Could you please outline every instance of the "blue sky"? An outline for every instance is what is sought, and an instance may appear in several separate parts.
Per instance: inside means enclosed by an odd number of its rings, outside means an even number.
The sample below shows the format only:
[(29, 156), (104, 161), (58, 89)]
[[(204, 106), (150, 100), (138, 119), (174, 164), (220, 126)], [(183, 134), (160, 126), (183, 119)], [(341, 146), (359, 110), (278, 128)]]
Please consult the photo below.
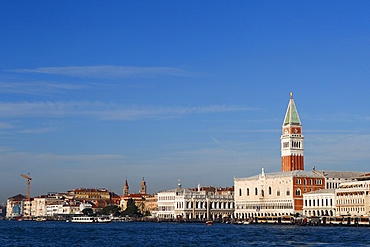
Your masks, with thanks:
[(128, 178), (131, 192), (138, 192), (141, 179), (145, 177), (150, 193), (173, 188), (180, 178), (184, 187), (194, 187), (198, 184), (216, 186), (233, 186), (233, 177), (245, 177), (255, 175), (264, 167), (266, 172), (280, 171), (280, 140), (281, 128), (291, 90), (301, 118), (305, 140), (305, 166), (309, 171), (314, 165), (318, 169), (368, 171), (370, 156), (369, 71), (370, 49), (370, 1), (174, 1), (1, 1), (0, 6), (0, 171), (0, 201), (19, 193), (26, 194), (26, 181), (19, 174), (31, 172), (31, 196), (83, 187), (106, 188), (121, 195), (124, 181)]

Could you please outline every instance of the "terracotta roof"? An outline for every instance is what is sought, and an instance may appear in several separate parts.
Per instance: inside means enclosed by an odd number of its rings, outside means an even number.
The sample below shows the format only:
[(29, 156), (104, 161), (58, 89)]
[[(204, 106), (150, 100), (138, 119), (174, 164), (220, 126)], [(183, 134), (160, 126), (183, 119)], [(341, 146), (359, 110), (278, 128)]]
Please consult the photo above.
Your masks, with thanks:
[(17, 195), (16, 195), (12, 197), (8, 198), (8, 200), (19, 201), (20, 201), (26, 198), (26, 196), (19, 194)]

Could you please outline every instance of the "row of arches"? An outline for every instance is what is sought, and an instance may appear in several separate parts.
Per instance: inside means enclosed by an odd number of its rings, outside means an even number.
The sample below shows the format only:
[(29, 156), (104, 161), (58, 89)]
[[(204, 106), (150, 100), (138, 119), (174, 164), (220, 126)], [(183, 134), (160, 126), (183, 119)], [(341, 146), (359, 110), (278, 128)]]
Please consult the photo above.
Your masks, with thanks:
[[(234, 202), (230, 202), (213, 201), (209, 202), (209, 208), (212, 209), (233, 209), (234, 207)], [(200, 209), (206, 209), (207, 207), (207, 201), (189, 201), (185, 203), (185, 209), (193, 209), (191, 208)], [(177, 205), (182, 206), (177, 208), (183, 208), (182, 203)]]
[(249, 212), (247, 213), (235, 213), (235, 218), (238, 219), (242, 220), (255, 217), (271, 217), (275, 216), (277, 217), (288, 216), (291, 214), (289, 213), (263, 213), (257, 212), (253, 213)]
[(304, 215), (309, 216), (334, 216), (334, 210), (304, 210)]

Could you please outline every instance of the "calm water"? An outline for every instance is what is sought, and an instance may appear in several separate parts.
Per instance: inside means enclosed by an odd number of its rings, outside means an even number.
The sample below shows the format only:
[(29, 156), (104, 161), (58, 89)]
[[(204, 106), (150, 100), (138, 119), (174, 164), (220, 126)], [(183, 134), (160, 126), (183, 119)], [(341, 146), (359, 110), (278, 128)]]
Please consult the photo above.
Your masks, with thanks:
[(370, 227), (330, 227), (259, 225), (236, 225), (216, 224), (212, 226), (206, 226), (202, 224), (151, 223), (121, 222), (116, 222), (108, 224), (79, 224), (60, 222), (28, 222), (0, 221), (0, 246), (116, 246), (370, 246)]

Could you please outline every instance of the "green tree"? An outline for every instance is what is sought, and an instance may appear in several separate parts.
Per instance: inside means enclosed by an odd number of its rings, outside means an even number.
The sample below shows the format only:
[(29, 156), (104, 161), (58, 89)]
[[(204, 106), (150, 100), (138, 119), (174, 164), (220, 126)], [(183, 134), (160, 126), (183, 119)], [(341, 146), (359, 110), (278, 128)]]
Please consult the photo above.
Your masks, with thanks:
[(99, 213), (101, 215), (111, 215), (111, 213), (114, 217), (115, 215), (115, 217), (120, 215), (120, 208), (116, 205), (109, 205), (111, 206), (107, 206), (102, 209)]
[(142, 216), (138, 209), (138, 207), (136, 205), (134, 200), (130, 198), (127, 202), (127, 206), (125, 210), (122, 213), (122, 215), (127, 215), (131, 217), (135, 217), (134, 216), (138, 217)]
[(92, 209), (90, 208), (86, 208), (82, 210), (82, 213), (86, 216), (92, 216), (94, 213)]

